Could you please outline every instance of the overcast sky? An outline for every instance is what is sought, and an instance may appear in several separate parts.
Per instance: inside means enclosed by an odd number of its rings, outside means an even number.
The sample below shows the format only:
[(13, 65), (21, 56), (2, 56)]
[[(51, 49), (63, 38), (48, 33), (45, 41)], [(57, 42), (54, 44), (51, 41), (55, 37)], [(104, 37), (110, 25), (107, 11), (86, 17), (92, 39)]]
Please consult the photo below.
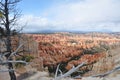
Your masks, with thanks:
[(36, 32), (44, 30), (51, 30), (70, 31), (111, 31), (116, 32), (120, 31), (120, 0), (22, 0), (18, 6), (22, 11), (23, 16), (21, 17), (20, 24), (24, 25), (25, 24), (27, 23), (26, 27), (24, 29), (25, 32)]

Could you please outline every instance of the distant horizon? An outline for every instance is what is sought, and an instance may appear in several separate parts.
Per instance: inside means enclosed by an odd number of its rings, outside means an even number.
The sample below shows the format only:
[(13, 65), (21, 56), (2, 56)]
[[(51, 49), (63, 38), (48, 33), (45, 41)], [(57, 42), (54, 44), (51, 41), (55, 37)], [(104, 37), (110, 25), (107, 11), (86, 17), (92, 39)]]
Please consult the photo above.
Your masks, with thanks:
[(120, 32), (107, 31), (64, 31), (60, 30), (58, 31), (56, 30), (52, 31), (44, 30), (42, 31), (30, 32), (23, 32), (21, 33), (30, 34), (40, 34), (44, 33), (42, 34), (47, 33), (45, 34), (54, 33), (63, 33), (61, 32), (65, 33), (63, 32), (72, 33), (94, 33), (92, 32), (101, 33), (120, 33)]

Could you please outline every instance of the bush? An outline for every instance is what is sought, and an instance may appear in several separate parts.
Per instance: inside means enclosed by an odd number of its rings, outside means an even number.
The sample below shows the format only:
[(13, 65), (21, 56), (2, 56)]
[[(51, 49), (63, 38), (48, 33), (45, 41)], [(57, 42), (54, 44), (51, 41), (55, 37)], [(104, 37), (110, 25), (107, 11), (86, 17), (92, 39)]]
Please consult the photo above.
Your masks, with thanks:
[[(29, 55), (24, 55), (26, 56), (16, 58), (16, 60), (22, 60), (28, 62), (30, 62), (33, 58), (34, 60), (34, 57)], [(24, 66), (24, 64), (22, 63), (16, 63), (15, 66), (17, 68)]]
[(110, 46), (105, 44), (100, 44), (100, 47), (105, 49), (106, 51), (110, 49)]
[(84, 50), (84, 54), (91, 54), (103, 52), (107, 49), (103, 47), (96, 47), (98, 46), (91, 48), (90, 49), (86, 49)]

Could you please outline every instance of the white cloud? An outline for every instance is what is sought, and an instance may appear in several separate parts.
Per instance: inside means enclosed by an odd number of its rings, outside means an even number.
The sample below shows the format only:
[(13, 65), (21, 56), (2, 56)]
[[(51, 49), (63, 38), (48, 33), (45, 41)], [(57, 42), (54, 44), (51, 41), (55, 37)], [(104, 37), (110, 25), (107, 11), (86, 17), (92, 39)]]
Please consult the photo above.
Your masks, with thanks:
[(55, 6), (50, 9), (50, 12), (47, 12), (52, 14), (49, 15), (48, 13), (48, 16), (55, 14), (54, 15), (53, 17), (59, 22), (63, 22), (62, 23), (66, 22), (64, 23), (69, 24), (71, 23), (77, 25), (75, 24), (84, 23), (95, 22), (102, 21), (106, 21), (120, 19), (120, 13), (119, 9), (120, 5), (120, 0), (119, 3), (115, 2), (117, 3), (113, 2), (113, 0), (84, 0), (82, 3), (81, 1), (77, 3), (70, 3), (66, 5), (66, 4), (58, 6), (55, 7)]
[(69, 0), (67, 0), (68, 3), (58, 4), (54, 5), (48, 9), (44, 12), (42, 17), (30, 15), (28, 16), (24, 16), (23, 19), (24, 23), (26, 19), (27, 22), (29, 27), (30, 28), (36, 30), (40, 29), (41, 30), (49, 29), (52, 30), (52, 29), (55, 30), (81, 30), (85, 31), (85, 30), (89, 31), (100, 30), (106, 29), (104, 30), (119, 31), (120, 31), (120, 9), (119, 11), (120, 5), (120, 0), (81, 0), (76, 2), (72, 0), (70, 0), (72, 2), (69, 2)]
[(23, 22), (22, 23), (26, 22), (28, 25), (35, 25), (40, 26), (38, 25), (45, 26), (49, 23), (48, 22), (47, 18), (43, 18), (38, 16), (30, 15), (26, 15), (24, 16), (19, 20)]
[(24, 17), (23, 15), (19, 21), (19, 25), (20, 23), (23, 27), (25, 24), (24, 30), (22, 31), (29, 32), (33, 32), (41, 30), (47, 29), (49, 25), (49, 22), (47, 18), (39, 17), (41, 16), (28, 15), (24, 15)]

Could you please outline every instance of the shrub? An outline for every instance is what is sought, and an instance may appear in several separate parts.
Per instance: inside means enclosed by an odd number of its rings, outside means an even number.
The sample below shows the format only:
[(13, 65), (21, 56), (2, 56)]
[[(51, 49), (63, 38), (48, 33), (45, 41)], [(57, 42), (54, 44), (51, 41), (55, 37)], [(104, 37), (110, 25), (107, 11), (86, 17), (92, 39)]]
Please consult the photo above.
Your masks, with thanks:
[(84, 54), (91, 54), (98, 53), (106, 51), (106, 48), (102, 47), (99, 47), (98, 46), (88, 49), (86, 49), (84, 50)]
[[(34, 57), (29, 55), (24, 55), (26, 56), (16, 58), (16, 60), (22, 60), (28, 62), (30, 62), (33, 58), (34, 60)], [(20, 68), (21, 67), (25, 65), (22, 63), (16, 63), (15, 66), (16, 68)]]

